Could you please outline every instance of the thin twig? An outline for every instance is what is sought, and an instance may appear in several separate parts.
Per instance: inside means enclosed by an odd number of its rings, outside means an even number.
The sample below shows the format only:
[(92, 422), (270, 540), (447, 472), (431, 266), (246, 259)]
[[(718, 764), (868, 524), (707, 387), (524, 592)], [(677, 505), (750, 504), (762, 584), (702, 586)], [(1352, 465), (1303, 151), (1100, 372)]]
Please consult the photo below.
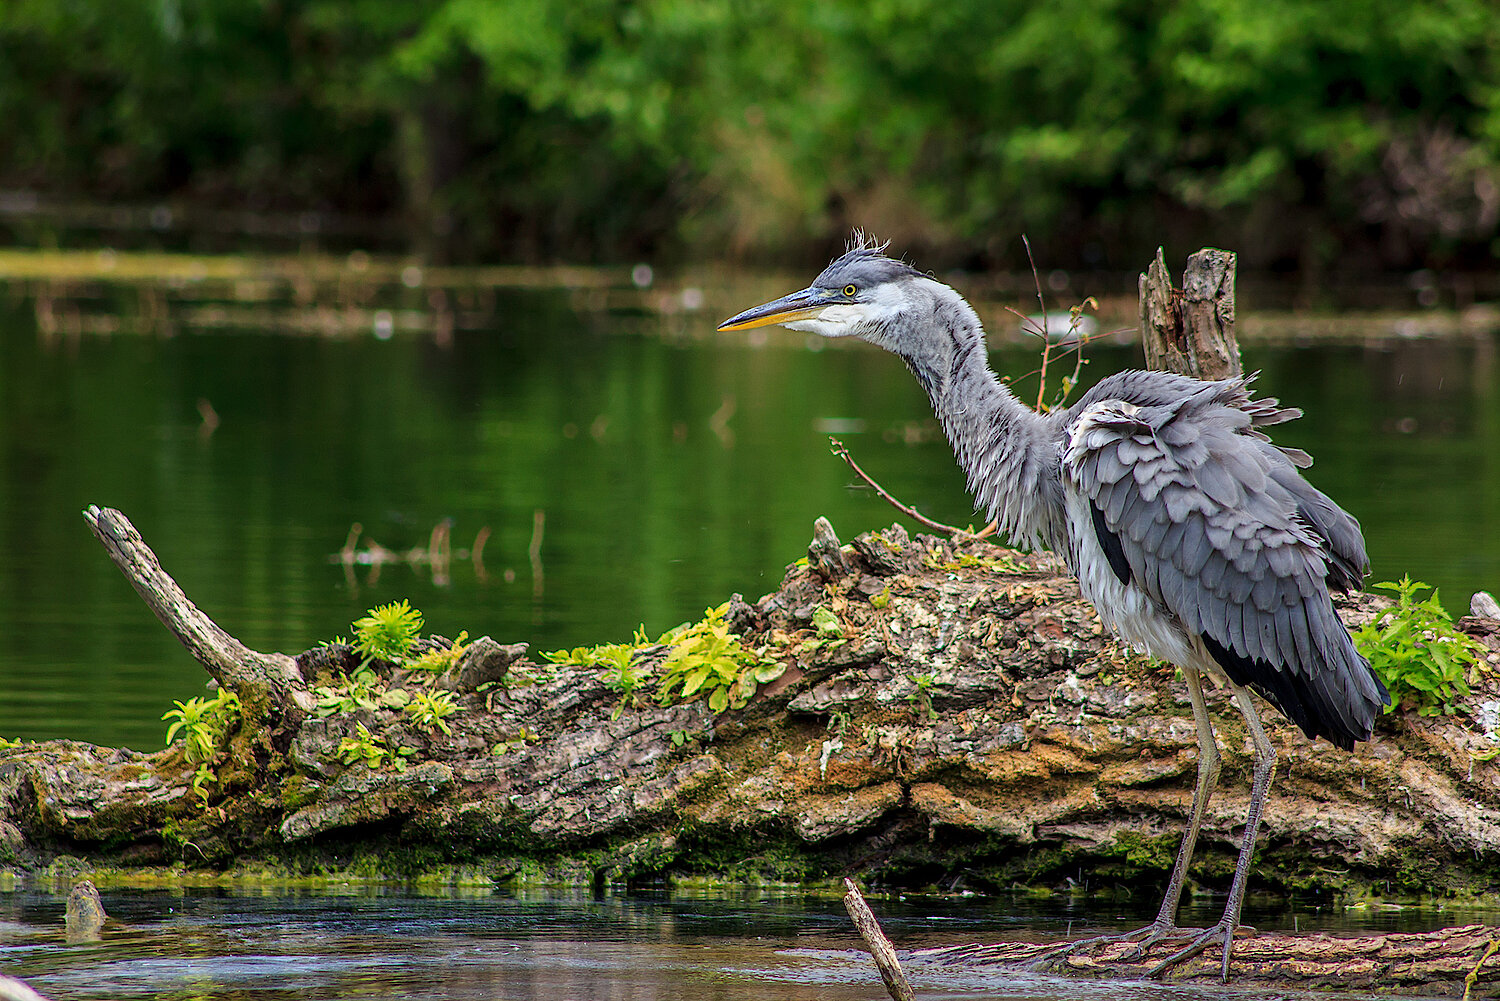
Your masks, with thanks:
[[(1083, 348), (1096, 340), (1129, 332), (1135, 328), (1123, 328), (1086, 334), (1079, 333), (1077, 328), (1082, 311), (1090, 302), (1095, 302), (1091, 297), (1076, 307), (1070, 329), (1071, 339), (1058, 345), (1056, 356), (1050, 358), (1052, 343), (1045, 327), (1045, 313), (1042, 324), (1038, 324), (1033, 318), (1008, 305), (1001, 307), (1021, 320), (1023, 332), (1045, 339), (1042, 366), (1034, 369), (1013, 378), (1005, 376), (1005, 381), (1016, 384), (1034, 375), (1039, 376), (1038, 409), (1055, 409), (1065, 400), (1072, 387), (1076, 386), (1084, 363)], [(1049, 362), (1065, 358), (1070, 354), (1076, 354), (1074, 371), (1066, 380), (1057, 400), (1050, 408), (1045, 407), (1046, 381), (1046, 368)]]
[(1049, 361), (1051, 342), (1047, 329), (1047, 312), (1040, 282), (1039, 274), (1029, 242), (1026, 236), (1022, 234), (1022, 239), (1032, 271), (1041, 315), (1041, 335), (1043, 339), (1043, 348), (1039, 374), (1039, 384), (1036, 411), (1041, 412), (1044, 407), (1047, 369)]
[(857, 929), (866, 943), (893, 1001), (915, 1001), (915, 994), (901, 966), (893, 945), (880, 928), (877, 920), (852, 880), (847, 878), (843, 881), (846, 888), (844, 903)]
[(883, 499), (907, 516), (931, 528), (951, 535), (961, 533), (965, 530), (941, 523), (927, 517), (896, 499), (871, 477), (855, 462), (844, 444), (838, 438), (830, 437), (830, 443), (833, 453), (847, 463), (851, 469)]

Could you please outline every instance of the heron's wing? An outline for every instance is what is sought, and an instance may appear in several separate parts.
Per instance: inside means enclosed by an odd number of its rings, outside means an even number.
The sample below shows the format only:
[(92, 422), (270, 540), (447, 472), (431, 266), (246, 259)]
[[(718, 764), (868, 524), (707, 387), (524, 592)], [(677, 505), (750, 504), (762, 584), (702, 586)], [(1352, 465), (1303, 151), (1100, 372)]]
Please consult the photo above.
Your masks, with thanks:
[(1173, 389), (1188, 391), (1165, 403), (1142, 393), (1143, 406), (1127, 400), (1096, 399), (1074, 417), (1064, 455), (1065, 480), (1092, 505), (1095, 537), (1119, 580), (1137, 585), (1196, 635), (1235, 683), (1253, 685), (1311, 735), (1320, 734), (1345, 747), (1368, 735), (1373, 717), (1388, 700), (1332, 608), (1328, 587), (1358, 586), (1365, 554), (1357, 522), (1300, 477), (1292, 456), (1273, 446), (1257, 428), (1296, 416), (1271, 401), (1252, 401), (1242, 382), (1206, 383), (1189, 380)]

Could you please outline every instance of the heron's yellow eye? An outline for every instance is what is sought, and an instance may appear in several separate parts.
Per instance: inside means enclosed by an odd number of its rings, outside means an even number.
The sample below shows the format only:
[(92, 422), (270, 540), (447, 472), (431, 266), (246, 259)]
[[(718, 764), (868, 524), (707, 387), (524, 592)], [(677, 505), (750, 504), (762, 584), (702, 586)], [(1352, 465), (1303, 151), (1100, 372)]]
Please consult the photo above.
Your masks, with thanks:
[(858, 290), (854, 284), (848, 284), (843, 289), (843, 294), (850, 297), (854, 296)]

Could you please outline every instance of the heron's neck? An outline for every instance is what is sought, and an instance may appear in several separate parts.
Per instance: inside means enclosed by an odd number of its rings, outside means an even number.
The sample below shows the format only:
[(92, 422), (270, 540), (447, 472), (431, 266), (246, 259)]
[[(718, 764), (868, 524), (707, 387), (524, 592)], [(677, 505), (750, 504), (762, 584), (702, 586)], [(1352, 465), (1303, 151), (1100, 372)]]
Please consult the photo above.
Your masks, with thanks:
[(979, 506), (1015, 544), (1058, 549), (1065, 547), (1065, 519), (1059, 475), (1058, 431), (1050, 421), (1018, 401), (989, 367), (983, 329), (973, 309), (953, 290), (935, 282), (931, 327), (913, 350), (899, 352), (926, 391)]

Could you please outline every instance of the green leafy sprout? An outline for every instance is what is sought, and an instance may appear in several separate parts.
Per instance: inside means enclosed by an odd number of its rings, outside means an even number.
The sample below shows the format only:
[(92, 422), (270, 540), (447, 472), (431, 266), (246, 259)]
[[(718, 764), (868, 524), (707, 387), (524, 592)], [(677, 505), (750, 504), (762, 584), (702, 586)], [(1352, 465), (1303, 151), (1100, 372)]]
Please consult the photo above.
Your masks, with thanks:
[(672, 646), (663, 664), (657, 699), (663, 705), (689, 700), (702, 691), (709, 707), (715, 714), (745, 706), (761, 685), (776, 679), (784, 672), (785, 666), (744, 647), (725, 619), (728, 609), (728, 602), (706, 610), (703, 621), (675, 629), (662, 638)]
[(429, 730), (437, 729), (450, 736), (452, 731), (444, 719), (458, 710), (458, 706), (451, 694), (447, 692), (430, 693), (426, 692), (416, 692), (402, 711), (417, 725)]
[(910, 676), (915, 686), (914, 691), (907, 696), (907, 700), (920, 718), (927, 722), (935, 722), (939, 716), (932, 703), (932, 690), (936, 683), (936, 677), (931, 673), (918, 673)]
[(318, 700), (314, 713), (321, 718), (327, 718), (334, 715), (351, 713), (363, 710), (372, 711), (378, 707), (378, 694), (375, 689), (376, 681), (372, 671), (357, 671), (353, 677), (341, 673), (339, 683), (333, 686), (319, 686), (313, 691)]
[(209, 762), (219, 750), (220, 743), (232, 725), (238, 721), (241, 705), (237, 695), (222, 688), (210, 699), (195, 696), (184, 702), (174, 700), (174, 708), (167, 711), (161, 718), (170, 721), (164, 742), (168, 745), (181, 733), (186, 761), (195, 764)]
[(211, 764), (228, 732), (240, 720), (241, 702), (235, 694), (220, 688), (212, 698), (193, 697), (185, 702), (174, 700), (174, 707), (160, 717), (169, 723), (165, 739), (165, 745), (171, 745), (175, 738), (181, 736), (186, 760), (196, 766), (191, 783), (192, 790), (200, 799), (200, 805), (206, 807), (209, 799), (208, 784), (218, 780)]
[(1421, 715), (1452, 714), (1457, 699), (1469, 694), (1467, 672), (1479, 666), (1484, 649), (1477, 641), (1456, 629), (1448, 612), (1440, 604), (1437, 588), (1425, 599), (1418, 596), (1430, 586), (1407, 575), (1397, 582), (1380, 582), (1374, 587), (1396, 592), (1396, 604), (1353, 633), (1357, 646), (1393, 696), (1389, 712), (1406, 701), (1415, 705)]
[(638, 628), (632, 642), (554, 651), (542, 655), (552, 663), (600, 670), (600, 681), (622, 697), (614, 713), (615, 718), (645, 690), (651, 670), (644, 664), (647, 655), (666, 647), (667, 653), (661, 664), (654, 698), (663, 706), (703, 698), (715, 714), (746, 705), (760, 687), (784, 673), (784, 665), (744, 646), (726, 620), (728, 602), (706, 610), (703, 621), (678, 626), (651, 642), (642, 628)]
[(982, 556), (966, 552), (957, 554), (953, 559), (943, 560), (941, 551), (935, 548), (930, 550), (923, 558), (924, 565), (929, 569), (953, 572), (963, 569), (987, 570), (1005, 574), (1022, 574), (1032, 572), (1030, 568), (1020, 563), (1013, 557), (1007, 554), (999, 557)]
[(513, 737), (498, 742), (492, 746), (491, 751), (492, 756), (502, 757), (524, 748), (527, 744), (539, 738), (537, 733), (522, 725)]
[(358, 723), (356, 736), (343, 738), (338, 748), (339, 759), (347, 766), (362, 762), (372, 770), (388, 767), (397, 772), (405, 771), (405, 759), (414, 753), (414, 749), (400, 746), (392, 748), (386, 739), (373, 736), (363, 723)]
[(456, 665), (467, 649), (468, 632), (463, 630), (448, 648), (435, 647), (406, 663), (407, 670), (414, 672), (427, 672), (434, 676), (450, 669)]
[(646, 679), (646, 672), (637, 662), (645, 650), (655, 646), (647, 638), (643, 627), (638, 627), (632, 644), (612, 643), (543, 653), (543, 657), (552, 663), (585, 668), (600, 669), (599, 677), (608, 689), (621, 696), (611, 718), (618, 719), (636, 696)]
[(421, 632), (423, 621), (420, 611), (414, 609), (404, 600), (372, 608), (367, 615), (353, 622), (355, 637), (352, 647), (367, 662), (378, 659), (400, 665), (405, 663)]

